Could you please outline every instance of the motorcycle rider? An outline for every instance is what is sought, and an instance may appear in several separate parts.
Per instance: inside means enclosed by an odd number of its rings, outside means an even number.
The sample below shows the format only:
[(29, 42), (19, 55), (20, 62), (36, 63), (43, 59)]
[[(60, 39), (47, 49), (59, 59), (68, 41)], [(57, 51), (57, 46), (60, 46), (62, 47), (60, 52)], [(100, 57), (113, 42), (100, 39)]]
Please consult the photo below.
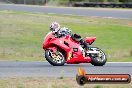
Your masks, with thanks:
[(84, 46), (81, 46), (87, 50), (89, 49), (89, 47), (88, 43), (87, 43), (82, 39), (80, 35), (75, 33), (76, 34), (72, 34), (71, 32), (72, 31), (65, 27), (60, 28), (60, 24), (56, 22), (52, 22), (50, 26), (50, 29), (55, 36), (56, 37), (60, 38), (60, 37), (68, 35), (70, 35), (73, 40), (79, 42), (80, 42), (80, 44)]

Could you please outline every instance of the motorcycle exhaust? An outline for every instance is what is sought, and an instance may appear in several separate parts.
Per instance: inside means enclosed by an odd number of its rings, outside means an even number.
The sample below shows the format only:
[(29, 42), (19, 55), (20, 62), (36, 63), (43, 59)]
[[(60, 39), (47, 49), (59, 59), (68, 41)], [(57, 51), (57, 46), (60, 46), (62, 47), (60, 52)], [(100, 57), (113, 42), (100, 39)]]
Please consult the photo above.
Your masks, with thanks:
[(87, 54), (99, 54), (99, 52), (97, 51), (87, 51)]

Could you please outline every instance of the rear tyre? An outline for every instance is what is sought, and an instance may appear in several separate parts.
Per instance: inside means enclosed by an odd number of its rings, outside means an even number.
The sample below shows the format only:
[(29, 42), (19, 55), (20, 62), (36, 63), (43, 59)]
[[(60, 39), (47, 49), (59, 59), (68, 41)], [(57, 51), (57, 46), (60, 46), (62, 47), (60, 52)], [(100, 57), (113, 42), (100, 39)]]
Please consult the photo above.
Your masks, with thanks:
[(51, 65), (56, 66), (63, 66), (65, 63), (65, 58), (62, 52), (58, 51), (58, 52), (57, 56), (56, 54), (51, 51), (53, 50), (47, 49), (49, 50), (45, 50), (45, 57), (46, 59)]
[(97, 55), (92, 54), (91, 57), (91, 64), (95, 66), (101, 66), (105, 65), (105, 64), (107, 60), (105, 53), (100, 49), (98, 47), (97, 49), (99, 52), (99, 54)]

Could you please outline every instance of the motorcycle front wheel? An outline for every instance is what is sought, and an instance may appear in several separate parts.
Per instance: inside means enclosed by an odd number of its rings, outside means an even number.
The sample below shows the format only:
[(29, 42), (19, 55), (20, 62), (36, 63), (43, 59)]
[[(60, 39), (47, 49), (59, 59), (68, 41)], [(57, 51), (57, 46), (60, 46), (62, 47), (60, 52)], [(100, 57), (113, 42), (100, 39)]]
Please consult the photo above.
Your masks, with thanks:
[(46, 59), (51, 65), (56, 66), (63, 66), (65, 63), (65, 58), (62, 52), (58, 51), (57, 52), (59, 53), (55, 54), (57, 53), (53, 53), (53, 51), (49, 49), (45, 50), (45, 57)]
[(106, 54), (100, 49), (96, 47), (93, 47), (100, 53), (97, 55), (91, 54), (91, 64), (95, 66), (101, 66), (105, 65), (106, 61), (107, 61)]

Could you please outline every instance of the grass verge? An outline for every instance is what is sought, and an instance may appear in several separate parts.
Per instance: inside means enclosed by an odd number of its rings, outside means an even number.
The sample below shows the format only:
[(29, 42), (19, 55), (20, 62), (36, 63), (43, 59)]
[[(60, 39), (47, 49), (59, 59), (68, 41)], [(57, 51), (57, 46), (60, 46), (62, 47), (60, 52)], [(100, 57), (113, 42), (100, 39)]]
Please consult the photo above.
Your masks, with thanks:
[(93, 44), (93, 46), (97, 46), (99, 47), (106, 52), (108, 59), (108, 61), (132, 61), (132, 53), (131, 55), (132, 47), (132, 20), (106, 18), (92, 17), (71, 16), (64, 15), (36, 13), (26, 12), (12, 11), (2, 10), (4, 11), (0, 11), (0, 60), (7, 60), (28, 61), (39, 61), (43, 60), (43, 53), (42, 44), (44, 36), (49, 32), (49, 26), (52, 21), (56, 21), (60, 23), (62, 25), (60, 26), (65, 26), (69, 28), (74, 32), (72, 33), (78, 33), (82, 35), (83, 37), (88, 36), (95, 36), (97, 37), (97, 41)]
[(14, 77), (10, 78), (0, 78), (0, 88), (132, 88), (132, 83), (128, 84), (86, 84), (83, 86), (78, 85), (75, 79), (76, 78), (66, 78), (62, 79), (54, 78), (47, 78), (39, 77), (35, 78), (29, 77)]

